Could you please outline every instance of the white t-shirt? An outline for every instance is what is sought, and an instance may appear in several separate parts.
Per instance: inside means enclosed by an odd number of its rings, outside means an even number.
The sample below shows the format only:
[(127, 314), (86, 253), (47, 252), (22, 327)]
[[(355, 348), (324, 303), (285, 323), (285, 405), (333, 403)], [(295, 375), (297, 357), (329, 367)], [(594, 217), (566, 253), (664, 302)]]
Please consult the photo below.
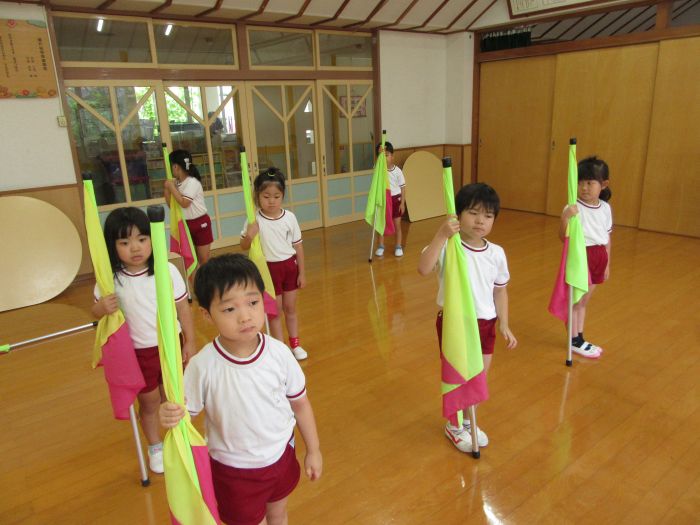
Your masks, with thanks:
[[(157, 304), (155, 281), (155, 275), (148, 275), (148, 269), (133, 275), (122, 268), (114, 277), (115, 292), (129, 328), (129, 332), (136, 349), (154, 347), (158, 345), (157, 330), (156, 326)], [(181, 274), (172, 263), (168, 263), (172, 281), (175, 301), (178, 302), (187, 298), (187, 290)], [(101, 298), (99, 287), (95, 285), (94, 294), (96, 301)], [(178, 331), (181, 331), (180, 326), (178, 321)]]
[(394, 166), (393, 168), (388, 170), (391, 195), (393, 196), (401, 194), (401, 189), (406, 185), (405, 178), (402, 171), (398, 166)]
[(195, 219), (207, 214), (207, 210), (204, 198), (201, 182), (194, 177), (189, 176), (181, 182), (176, 181), (178, 190), (182, 196), (191, 202), (190, 207), (182, 207), (184, 218), (187, 220)]
[(600, 200), (598, 206), (592, 206), (585, 203), (577, 199), (577, 205), (584, 235), (586, 246), (601, 245), (608, 245), (613, 226), (611, 207), (607, 202)]
[(261, 468), (275, 463), (282, 455), (292, 435), (296, 421), (289, 401), (303, 398), (306, 394), (304, 374), (289, 348), (281, 342), (261, 333), (259, 346), (251, 356), (243, 360), (228, 353), (216, 338), (191, 359), (184, 373), (184, 383), (187, 408), (192, 416), (205, 410), (209, 452), (212, 458), (227, 465), (239, 468)]
[[(284, 261), (293, 257), (296, 253), (294, 246), (302, 242), (301, 231), (297, 220), (294, 214), (288, 210), (283, 210), (279, 218), (272, 218), (266, 217), (259, 209), (256, 214), (256, 220), (259, 226), (259, 234), (262, 248), (266, 261), (271, 262), (275, 262)], [(247, 220), (244, 224), (241, 236), (245, 236), (247, 225)]]
[[(474, 248), (461, 241), (462, 246), (467, 256), (468, 276), (472, 291), (477, 318), (488, 320), (497, 318), (493, 292), (494, 287), (506, 287), (510, 278), (505, 253), (501, 246), (489, 242), (484, 239), (486, 246), (481, 248)], [(443, 265), (445, 250), (443, 246), (438, 263), (439, 269), (439, 286), (437, 302), (441, 308), (444, 303), (444, 269)]]

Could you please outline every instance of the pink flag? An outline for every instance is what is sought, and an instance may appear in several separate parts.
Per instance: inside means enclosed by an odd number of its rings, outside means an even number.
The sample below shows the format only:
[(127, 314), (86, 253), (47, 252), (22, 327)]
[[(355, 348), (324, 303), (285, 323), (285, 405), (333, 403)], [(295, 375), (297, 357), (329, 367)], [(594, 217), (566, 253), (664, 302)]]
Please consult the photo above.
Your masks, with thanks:
[(102, 357), (99, 363), (104, 369), (105, 378), (108, 384), (114, 416), (116, 419), (129, 420), (129, 408), (133, 403), (140, 390), (146, 385), (136, 357), (132, 340), (129, 333), (127, 324), (123, 323), (108, 339), (102, 347)]
[(563, 322), (568, 323), (568, 286), (566, 282), (566, 266), (569, 244), (569, 237), (567, 236), (564, 241), (559, 269), (548, 307), (548, 311)]

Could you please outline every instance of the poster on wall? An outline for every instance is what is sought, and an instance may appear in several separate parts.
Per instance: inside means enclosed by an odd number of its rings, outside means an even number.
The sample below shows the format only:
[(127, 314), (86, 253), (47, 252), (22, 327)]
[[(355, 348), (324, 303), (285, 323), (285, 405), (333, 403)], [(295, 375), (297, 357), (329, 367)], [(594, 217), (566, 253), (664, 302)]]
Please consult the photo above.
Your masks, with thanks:
[(511, 18), (526, 17), (536, 13), (546, 13), (554, 11), (569, 9), (586, 5), (608, 3), (612, 0), (508, 0), (509, 13)]
[(45, 21), (38, 20), (24, 20), (0, 19), (0, 99), (15, 98), (49, 98), (57, 96), (57, 88), (53, 62), (49, 44), (49, 36)]

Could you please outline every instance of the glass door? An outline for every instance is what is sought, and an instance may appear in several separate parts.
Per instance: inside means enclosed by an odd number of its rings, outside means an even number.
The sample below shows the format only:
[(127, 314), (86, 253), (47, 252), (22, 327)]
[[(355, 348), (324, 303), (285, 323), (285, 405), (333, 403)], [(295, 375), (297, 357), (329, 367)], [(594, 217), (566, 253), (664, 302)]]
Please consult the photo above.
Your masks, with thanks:
[(252, 149), (249, 159), (252, 163), (252, 173), (253, 178), (262, 170), (275, 166), (287, 176), (287, 187), (284, 206), (294, 212), (302, 229), (320, 227), (322, 223), (320, 188), (320, 180), (318, 172), (316, 129), (314, 101), (314, 86), (312, 82), (280, 82), (248, 82), (246, 91), (250, 116), (250, 130)]
[(323, 182), (324, 224), (328, 226), (361, 219), (364, 215), (374, 164), (374, 150), (376, 139), (373, 132), (374, 121), (372, 83), (367, 81), (318, 81), (321, 112), (320, 117)]

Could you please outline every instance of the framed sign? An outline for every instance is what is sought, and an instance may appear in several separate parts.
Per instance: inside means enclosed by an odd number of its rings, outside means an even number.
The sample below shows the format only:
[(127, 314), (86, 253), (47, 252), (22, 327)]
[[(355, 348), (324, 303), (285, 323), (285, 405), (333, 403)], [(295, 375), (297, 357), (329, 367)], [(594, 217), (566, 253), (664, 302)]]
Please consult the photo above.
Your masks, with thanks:
[[(350, 112), (351, 116), (353, 112), (357, 107), (357, 111), (354, 115), (355, 118), (360, 117), (367, 117), (366, 102), (366, 98), (358, 108), (358, 104), (363, 97), (359, 95), (352, 95), (350, 98)], [(345, 108), (347, 103), (347, 96), (344, 95), (339, 97), (339, 102), (341, 106)], [(341, 118), (345, 117), (341, 114)]]
[(44, 21), (36, 20), (24, 20), (0, 19), (0, 98), (49, 98), (57, 96), (57, 87), (53, 61), (50, 50), (48, 30)]
[(534, 14), (538, 14), (561, 10), (571, 9), (583, 6), (596, 4), (615, 3), (608, 0), (508, 0), (508, 6), (510, 19), (530, 16)]

